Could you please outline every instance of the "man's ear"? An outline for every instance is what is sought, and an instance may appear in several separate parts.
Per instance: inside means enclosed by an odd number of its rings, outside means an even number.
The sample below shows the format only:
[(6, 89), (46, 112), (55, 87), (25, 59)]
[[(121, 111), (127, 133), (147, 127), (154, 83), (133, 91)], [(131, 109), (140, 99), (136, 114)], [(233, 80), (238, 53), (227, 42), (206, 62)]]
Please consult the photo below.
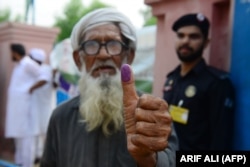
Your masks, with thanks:
[(127, 64), (131, 65), (134, 59), (135, 55), (135, 50), (131, 49), (132, 50), (129, 50), (127, 61)]
[(73, 58), (75, 63), (79, 70), (81, 70), (82, 63), (81, 62), (80, 58), (79, 51), (74, 51), (73, 54)]

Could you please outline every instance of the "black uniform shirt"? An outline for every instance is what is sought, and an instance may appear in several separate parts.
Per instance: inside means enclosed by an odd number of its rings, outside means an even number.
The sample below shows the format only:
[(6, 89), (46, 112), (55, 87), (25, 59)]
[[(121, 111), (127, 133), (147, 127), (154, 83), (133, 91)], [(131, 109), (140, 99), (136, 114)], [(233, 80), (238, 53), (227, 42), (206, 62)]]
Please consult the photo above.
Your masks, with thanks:
[(231, 148), (232, 130), (231, 128), (233, 124), (233, 109), (234, 93), (232, 85), (228, 77), (227, 73), (223, 72), (212, 67), (207, 66), (203, 58), (188, 74), (183, 77), (180, 74), (180, 65), (172, 72), (168, 74), (164, 89), (164, 98), (168, 103), (170, 105), (180, 106), (189, 110), (187, 124), (175, 122), (174, 123), (177, 135), (179, 138), (180, 150), (226, 150)]

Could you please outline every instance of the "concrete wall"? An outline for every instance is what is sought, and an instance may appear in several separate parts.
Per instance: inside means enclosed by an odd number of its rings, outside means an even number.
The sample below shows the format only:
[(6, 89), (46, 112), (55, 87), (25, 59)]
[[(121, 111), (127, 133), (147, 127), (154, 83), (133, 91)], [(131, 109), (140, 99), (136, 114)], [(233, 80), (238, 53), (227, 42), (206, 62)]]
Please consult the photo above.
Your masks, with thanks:
[(153, 94), (157, 96), (162, 97), (162, 91), (164, 82), (166, 78), (166, 74), (175, 68), (179, 63), (174, 47), (174, 42), (175, 34), (172, 30), (171, 27), (174, 21), (182, 15), (184, 14), (201, 12), (208, 17), (211, 23), (210, 36), (211, 40), (210, 44), (206, 49), (203, 56), (209, 64), (213, 65), (221, 69), (228, 71), (230, 67), (230, 57), (231, 29), (232, 7), (231, 0), (144, 0), (145, 4), (151, 6), (153, 15), (157, 17), (157, 26), (156, 49), (156, 53), (154, 69), (154, 75)]
[[(27, 53), (31, 48), (36, 47), (44, 49), (48, 56), (51, 51), (56, 37), (59, 32), (59, 30), (55, 28), (51, 28), (39, 27), (36, 26), (17, 23), (6, 22), (0, 24), (0, 76), (1, 80), (0, 85), (0, 92), (1, 96), (0, 101), (0, 158), (9, 155), (8, 152), (13, 147), (9, 145), (10, 141), (4, 139), (4, 127), (5, 121), (6, 101), (7, 91), (14, 63), (12, 62), (10, 52), (10, 47), (9, 47), (11, 43), (21, 43), (25, 46)], [(47, 63), (48, 61), (50, 59), (47, 59)]]

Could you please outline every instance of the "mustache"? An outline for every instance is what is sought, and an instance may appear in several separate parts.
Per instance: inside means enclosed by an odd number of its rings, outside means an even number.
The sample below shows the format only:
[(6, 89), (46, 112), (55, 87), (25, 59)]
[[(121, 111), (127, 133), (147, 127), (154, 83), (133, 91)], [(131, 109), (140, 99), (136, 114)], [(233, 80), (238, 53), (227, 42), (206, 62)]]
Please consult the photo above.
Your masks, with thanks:
[(91, 69), (91, 72), (96, 69), (100, 67), (106, 66), (110, 66), (111, 67), (116, 68), (116, 67), (115, 63), (111, 61), (107, 61), (103, 62), (99, 61), (100, 62), (95, 62), (95, 63)]
[(189, 49), (187, 50), (192, 51), (194, 50), (190, 47), (186, 45), (182, 45), (184, 46), (180, 46), (178, 50), (185, 49)]

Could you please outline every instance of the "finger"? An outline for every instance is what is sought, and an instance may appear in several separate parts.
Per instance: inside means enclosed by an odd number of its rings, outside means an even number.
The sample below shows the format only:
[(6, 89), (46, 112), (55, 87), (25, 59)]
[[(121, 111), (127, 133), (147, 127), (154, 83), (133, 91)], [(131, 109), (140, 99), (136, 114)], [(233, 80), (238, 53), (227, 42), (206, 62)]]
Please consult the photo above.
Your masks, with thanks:
[(121, 71), (122, 86), (123, 90), (123, 103), (125, 108), (130, 107), (132, 106), (130, 105), (135, 105), (135, 106), (132, 107), (136, 107), (135, 103), (137, 104), (138, 98), (139, 100), (135, 87), (134, 82), (134, 78), (133, 73), (131, 68), (128, 64), (124, 64), (123, 66), (122, 64)]
[(135, 115), (136, 120), (138, 121), (142, 121), (152, 123), (156, 123), (164, 125), (164, 124), (168, 125), (171, 124), (172, 120), (170, 113), (166, 110), (164, 112), (159, 110), (151, 111), (153, 110), (147, 110), (140, 108), (136, 108)]
[(155, 97), (151, 95), (147, 94), (143, 94), (140, 98), (140, 102), (138, 107), (145, 109), (152, 110), (157, 110), (166, 111), (168, 108), (168, 106), (166, 102), (162, 99), (158, 97)]
[(163, 136), (167, 137), (171, 132), (171, 127), (166, 124), (146, 123), (148, 122), (137, 122), (136, 125), (136, 130), (137, 134), (146, 135), (144, 136), (153, 137), (165, 137)]
[[(123, 102), (124, 114), (125, 126), (126, 132), (128, 136), (127, 136), (128, 138), (130, 134), (134, 134), (136, 132), (135, 127), (136, 120), (135, 119), (135, 111), (138, 101), (139, 97), (137, 95), (134, 83), (134, 77), (130, 66), (126, 64), (124, 64), (121, 68), (122, 90), (123, 88)], [(130, 142), (129, 139), (128, 142)]]
[(153, 151), (159, 151), (163, 150), (167, 147), (168, 141), (167, 142), (168, 136), (167, 137), (163, 136), (165, 137), (149, 137), (144, 135), (136, 134), (137, 135), (133, 135), (133, 137), (131, 139), (132, 143), (136, 146), (140, 148), (147, 149)]
[[(128, 148), (129, 152), (133, 155), (140, 156), (145, 156), (143, 155), (153, 152), (150, 150), (145, 148), (139, 147), (135, 145), (132, 143), (131, 142), (128, 146)], [(130, 135), (133, 136), (135, 135)]]

